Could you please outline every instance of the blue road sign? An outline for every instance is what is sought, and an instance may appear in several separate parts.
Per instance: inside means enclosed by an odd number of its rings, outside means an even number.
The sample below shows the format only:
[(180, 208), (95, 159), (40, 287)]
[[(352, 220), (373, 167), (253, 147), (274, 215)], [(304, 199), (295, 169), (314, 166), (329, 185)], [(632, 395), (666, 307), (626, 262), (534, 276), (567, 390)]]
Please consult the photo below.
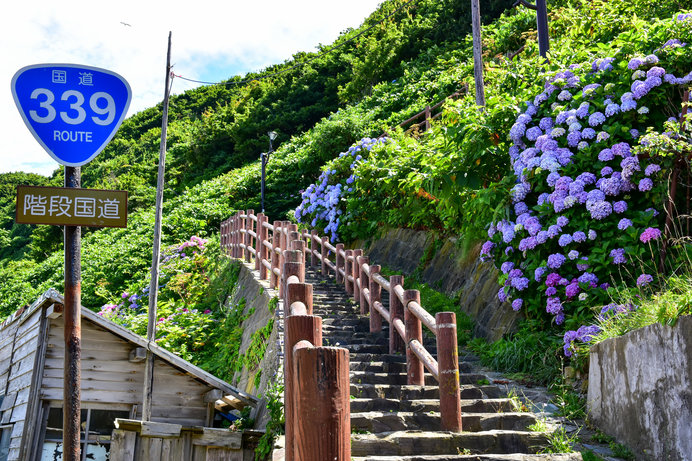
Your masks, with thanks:
[(14, 100), (25, 123), (34, 136), (54, 160), (63, 165), (75, 167), (88, 163), (104, 148), (114, 135), (124, 119), (131, 100), (131, 90), (129, 85), (120, 75), (107, 70), (83, 65), (65, 64), (38, 64), (22, 68), (13, 77), (11, 86)]

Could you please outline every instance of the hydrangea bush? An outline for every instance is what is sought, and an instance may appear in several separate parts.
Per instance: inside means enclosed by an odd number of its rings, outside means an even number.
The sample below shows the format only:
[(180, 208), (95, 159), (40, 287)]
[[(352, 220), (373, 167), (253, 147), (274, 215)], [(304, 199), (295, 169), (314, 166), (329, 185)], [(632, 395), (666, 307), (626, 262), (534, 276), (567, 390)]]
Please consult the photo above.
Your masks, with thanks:
[[(681, 39), (670, 39), (652, 53), (629, 55), (622, 51), (586, 64), (570, 66), (547, 79), (542, 92), (526, 105), (509, 132), (513, 144), (509, 152), (516, 183), (511, 192), (512, 210), (507, 218), (491, 224), (481, 252), (482, 260), (492, 259), (501, 271), (499, 299), (510, 303), (514, 310), (523, 309), (533, 317), (548, 316), (555, 324), (574, 329), (565, 336), (565, 353), (570, 352), (574, 340), (584, 340), (594, 335), (591, 327), (576, 328), (591, 316), (591, 307), (607, 304), (609, 284), (622, 280), (643, 287), (653, 281), (658, 260), (656, 246), (662, 239), (662, 207), (667, 187), (667, 164), (665, 158), (645, 153), (650, 133), (661, 131), (667, 119), (679, 120), (682, 103), (682, 92), (692, 81), (692, 54)], [(679, 15), (671, 29), (688, 38), (692, 19), (687, 15)]]
[[(206, 291), (209, 281), (207, 271), (212, 259), (217, 256), (207, 254), (207, 239), (194, 236), (181, 244), (167, 248), (162, 254), (160, 272), (160, 282), (157, 310), (156, 333), (156, 343), (188, 360), (192, 358), (192, 352), (201, 349), (212, 332), (211, 326), (217, 322), (211, 310), (205, 306)], [(98, 314), (132, 330), (143, 337), (147, 335), (149, 286), (135, 287), (122, 293), (119, 302), (110, 303), (103, 306)]]
[(352, 185), (357, 178), (356, 171), (357, 167), (375, 146), (386, 143), (389, 138), (370, 138), (366, 137), (354, 144), (345, 152), (340, 153), (336, 159), (329, 163), (316, 182), (301, 193), (302, 201), (295, 211), (295, 217), (299, 223), (306, 223), (330, 236), (331, 242), (336, 242), (340, 237), (338, 231), (341, 224), (345, 206), (344, 204), (353, 189)]

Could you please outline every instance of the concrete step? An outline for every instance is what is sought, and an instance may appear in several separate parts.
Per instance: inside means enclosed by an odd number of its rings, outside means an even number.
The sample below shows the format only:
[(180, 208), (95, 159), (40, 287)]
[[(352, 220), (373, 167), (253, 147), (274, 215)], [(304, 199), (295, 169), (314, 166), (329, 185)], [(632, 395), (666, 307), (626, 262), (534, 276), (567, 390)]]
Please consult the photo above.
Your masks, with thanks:
[[(384, 412), (371, 411), (373, 412), (351, 413), (351, 425), (354, 431), (361, 432), (376, 433), (411, 430), (438, 431), (442, 430), (440, 415), (438, 411)], [(477, 432), (493, 430), (527, 431), (529, 426), (536, 423), (536, 417), (531, 413), (502, 413), (492, 414), (466, 413), (462, 414), (462, 424), (464, 432)]]
[[(353, 370), (350, 373), (352, 382), (370, 384), (380, 384), (403, 385), (407, 384), (407, 372), (387, 372), (389, 373)], [(489, 381), (485, 375), (474, 373), (460, 373), (459, 381), (461, 385), (467, 384), (476, 385), (489, 384)], [(437, 380), (430, 374), (426, 372), (424, 377), (426, 385), (434, 386), (438, 384)], [(360, 345), (340, 346), (343, 347), (355, 347)]]
[(580, 453), (557, 454), (527, 454), (516, 453), (512, 454), (500, 454), (466, 455), (457, 454), (447, 455), (424, 455), (402, 456), (380, 456), (352, 457), (350, 461), (456, 461), (460, 460), (475, 461), (582, 461), (582, 457)]
[(543, 448), (548, 445), (548, 434), (544, 433), (520, 431), (492, 430), (490, 431), (453, 433), (449, 432), (415, 431), (399, 431), (375, 434), (352, 434), (351, 440), (352, 452), (353, 457), (363, 457), (373, 454), (380, 456), (388, 455), (403, 456), (409, 456), (418, 455), (422, 453), (430, 455), (458, 455), (465, 452), (472, 454), (495, 453), (509, 454), (514, 453), (536, 453)]
[[(405, 397), (411, 395), (419, 395), (419, 398), (409, 399), (393, 397), (375, 397), (355, 396), (350, 400), (351, 413), (370, 412), (439, 412), (439, 392), (429, 387), (419, 389), (417, 393), (414, 389), (402, 389), (400, 394)], [(514, 400), (504, 398), (491, 399), (478, 397), (478, 392), (470, 389), (470, 392), (462, 392), (461, 407), (462, 412), (472, 414), (515, 413), (518, 409)], [(368, 389), (375, 394), (382, 389)], [(462, 394), (476, 394), (469, 398)]]

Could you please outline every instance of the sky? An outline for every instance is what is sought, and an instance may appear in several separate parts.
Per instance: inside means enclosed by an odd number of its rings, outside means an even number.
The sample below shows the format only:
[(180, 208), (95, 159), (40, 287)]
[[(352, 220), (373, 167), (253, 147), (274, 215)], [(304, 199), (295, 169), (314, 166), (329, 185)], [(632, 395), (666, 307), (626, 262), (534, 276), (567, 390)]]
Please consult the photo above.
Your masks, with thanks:
[[(127, 80), (133, 92), (128, 117), (163, 100), (168, 32), (172, 33), (172, 61), (174, 74), (196, 80), (215, 82), (262, 69), (270, 65), (283, 62), (299, 51), (314, 52), (319, 44), (329, 45), (346, 29), (359, 27), (383, 0), (300, 0), (206, 1), (117, 0), (113, 1), (36, 0), (15, 2), (0, 15), (0, 129), (0, 172), (22, 171), (49, 175), (59, 166), (35, 139), (24, 123), (12, 97), (10, 80), (18, 70), (28, 65), (48, 63), (71, 63), (103, 68), (118, 73)], [(200, 85), (174, 78), (172, 93), (179, 94)]]

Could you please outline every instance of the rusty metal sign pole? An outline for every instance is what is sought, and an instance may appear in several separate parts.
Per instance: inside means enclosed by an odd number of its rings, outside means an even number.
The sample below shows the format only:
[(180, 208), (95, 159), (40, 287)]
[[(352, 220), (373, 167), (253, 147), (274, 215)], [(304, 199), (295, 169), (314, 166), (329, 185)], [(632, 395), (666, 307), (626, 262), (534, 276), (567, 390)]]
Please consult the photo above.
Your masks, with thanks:
[[(80, 411), (81, 389), (81, 240), (81, 226), (64, 226), (64, 232), (65, 273), (64, 284), (64, 339), (65, 343), (63, 413), (63, 461), (80, 461)], [(80, 167), (73, 167), (65, 166), (65, 188), (79, 188), (81, 184)]]
[(147, 349), (145, 369), (142, 414), (142, 421), (151, 421), (152, 403), (154, 376), (154, 357), (150, 347), (155, 338), (158, 287), (162, 213), (166, 149), (167, 126), (171, 75), (171, 32), (169, 32), (168, 41), (165, 87), (162, 118), (162, 126), (158, 172), (153, 252), (149, 296), (149, 304), (147, 336)]

